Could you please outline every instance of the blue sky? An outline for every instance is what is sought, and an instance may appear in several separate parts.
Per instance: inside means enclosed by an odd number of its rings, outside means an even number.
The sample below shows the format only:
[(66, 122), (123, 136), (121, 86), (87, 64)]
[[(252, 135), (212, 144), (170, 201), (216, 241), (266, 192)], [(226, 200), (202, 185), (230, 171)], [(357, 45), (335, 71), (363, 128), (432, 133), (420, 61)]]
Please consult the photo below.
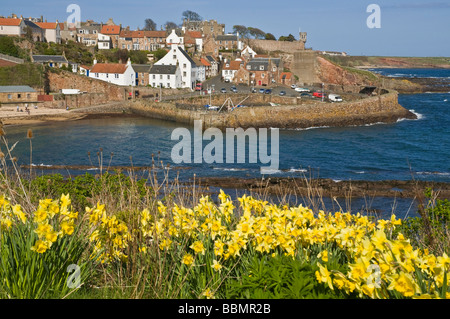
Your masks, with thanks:
[[(73, 3), (81, 6), (81, 20), (92, 19), (99, 22), (106, 22), (111, 16), (116, 23), (134, 29), (143, 27), (145, 18), (152, 18), (160, 27), (167, 21), (181, 22), (182, 11), (189, 10), (197, 12), (205, 19), (218, 21), (226, 24), (226, 31), (231, 33), (233, 25), (239, 24), (259, 28), (266, 32), (272, 33), (277, 37), (291, 33), (298, 38), (298, 30), (309, 32), (307, 46), (319, 50), (344, 51), (352, 55), (413, 56), (450, 56), (450, 0), (443, 1), (409, 0), (321, 0), (309, 1), (299, 0), (295, 1), (289, 0), (228, 0), (224, 1), (184, 0), (170, 1), (156, 0), (111, 0), (107, 1), (79, 0), (1, 0), (0, 15), (6, 16), (14, 13), (18, 15), (38, 17), (42, 15), (49, 21), (65, 21), (70, 14), (65, 12), (68, 5)], [(368, 29), (366, 22), (370, 14), (366, 12), (369, 4), (378, 4), (381, 9), (381, 29)]]

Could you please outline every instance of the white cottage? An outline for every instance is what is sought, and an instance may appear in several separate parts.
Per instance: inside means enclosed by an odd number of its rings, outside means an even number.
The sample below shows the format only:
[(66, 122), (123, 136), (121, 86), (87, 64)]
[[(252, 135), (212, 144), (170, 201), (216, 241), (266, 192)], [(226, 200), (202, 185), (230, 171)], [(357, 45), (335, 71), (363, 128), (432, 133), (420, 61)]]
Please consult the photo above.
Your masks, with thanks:
[(154, 65), (151, 69), (149, 73), (149, 84), (153, 87), (170, 88), (174, 89), (182, 87), (182, 81), (181, 72), (180, 68), (176, 65)]
[(95, 60), (93, 67), (89, 71), (89, 77), (122, 86), (136, 86), (136, 73), (132, 67), (130, 59), (126, 64), (116, 63), (117, 64), (102, 63), (98, 63)]
[[(181, 73), (181, 87), (194, 89), (198, 80), (199, 82), (198, 75), (197, 64), (193, 60), (182, 47), (172, 44), (170, 50), (162, 59), (155, 63), (155, 65), (166, 65), (179, 66)], [(151, 78), (149, 83), (152, 83)]]

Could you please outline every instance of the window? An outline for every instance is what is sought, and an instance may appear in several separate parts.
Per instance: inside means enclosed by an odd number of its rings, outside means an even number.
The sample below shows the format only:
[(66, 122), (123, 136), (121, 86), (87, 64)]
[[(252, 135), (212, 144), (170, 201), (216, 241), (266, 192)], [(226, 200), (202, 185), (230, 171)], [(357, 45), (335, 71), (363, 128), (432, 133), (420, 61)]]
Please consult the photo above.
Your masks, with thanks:
[(17, 97), (19, 100), (21, 98), (21, 94), (18, 94)]
[(265, 74), (263, 72), (261, 75), (261, 78), (265, 78)]
[(115, 78), (118, 79), (119, 78), (119, 74), (115, 74)]
[(27, 94), (27, 97), (28, 99), (31, 98), (31, 94)]
[(8, 94), (8, 99), (12, 99), (12, 94)]
[(109, 78), (109, 74), (106, 74), (106, 78)]
[(262, 71), (264, 71), (264, 66), (262, 64), (260, 67), (261, 72)]
[(185, 72), (183, 72), (183, 76), (186, 77), (187, 75), (187, 73)]
[(99, 78), (97, 77), (99, 77), (99, 73), (95, 73), (95, 77)]
[(153, 75), (153, 79), (155, 80), (156, 79), (156, 75)]
[(173, 55), (173, 59), (176, 59), (178, 57), (175, 55)]
[(160, 80), (164, 79), (163, 78), (163, 75), (160, 75)]
[(170, 88), (170, 83), (167, 83), (166, 87), (169, 88)]
[(167, 79), (170, 80), (170, 75), (167, 75)]

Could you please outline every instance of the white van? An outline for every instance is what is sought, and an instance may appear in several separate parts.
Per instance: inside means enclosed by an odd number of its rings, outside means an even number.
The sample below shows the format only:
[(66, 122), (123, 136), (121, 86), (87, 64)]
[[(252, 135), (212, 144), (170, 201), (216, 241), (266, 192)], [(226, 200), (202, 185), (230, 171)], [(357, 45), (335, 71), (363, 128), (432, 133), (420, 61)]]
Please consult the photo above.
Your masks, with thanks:
[(334, 94), (329, 94), (328, 99), (332, 102), (341, 102), (344, 100), (341, 97), (341, 96)]

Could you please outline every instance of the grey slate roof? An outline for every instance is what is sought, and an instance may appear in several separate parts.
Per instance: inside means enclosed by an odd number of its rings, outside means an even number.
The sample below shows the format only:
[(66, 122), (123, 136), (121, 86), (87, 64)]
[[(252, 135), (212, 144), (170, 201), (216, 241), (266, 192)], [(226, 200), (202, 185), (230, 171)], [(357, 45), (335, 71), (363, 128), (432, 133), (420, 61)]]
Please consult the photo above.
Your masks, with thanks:
[(40, 29), (40, 27), (36, 24), (33, 22), (28, 20), (24, 20), (25, 25), (31, 28)]
[(145, 64), (132, 64), (132, 66), (133, 70), (137, 73), (149, 73), (152, 67), (151, 65)]
[(261, 65), (264, 69), (262, 70), (267, 71), (269, 65), (268, 61), (262, 61), (252, 60), (247, 63), (247, 70), (250, 65), (250, 70), (253, 71), (261, 71)]
[(177, 66), (173, 65), (154, 65), (151, 69), (149, 73), (152, 74), (175, 74), (177, 69)]
[(36, 92), (34, 89), (28, 86), (0, 86), (0, 93), (23, 93)]
[(67, 59), (63, 56), (59, 55), (33, 55), (33, 61), (37, 63), (46, 63), (50, 62), (61, 63), (68, 63)]
[(195, 66), (196, 64), (186, 51), (181, 47), (178, 47), (180, 51), (188, 60), (191, 64)]
[(217, 62), (212, 56), (208, 55), (207, 57), (206, 55), (206, 58), (208, 61), (217, 63)]

